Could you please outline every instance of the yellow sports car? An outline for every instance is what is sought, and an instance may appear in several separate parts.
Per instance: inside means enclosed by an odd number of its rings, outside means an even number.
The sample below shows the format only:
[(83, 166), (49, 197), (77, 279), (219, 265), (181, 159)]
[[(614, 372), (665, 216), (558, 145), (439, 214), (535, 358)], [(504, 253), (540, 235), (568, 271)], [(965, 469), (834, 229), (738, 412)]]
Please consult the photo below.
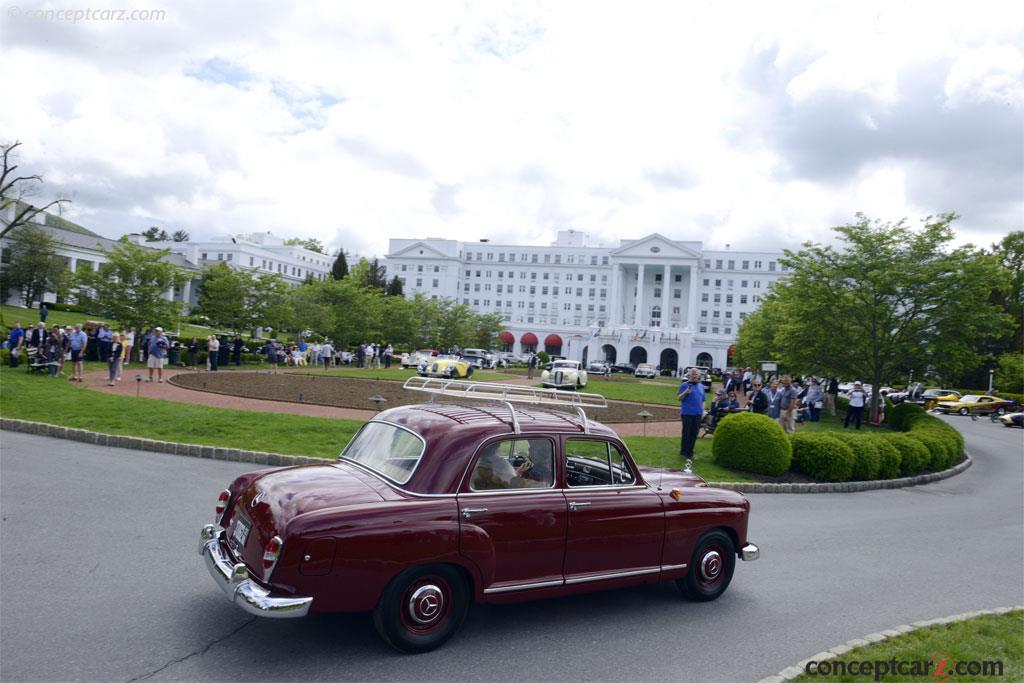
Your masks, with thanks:
[(987, 395), (966, 395), (955, 401), (947, 401), (938, 403), (935, 408), (938, 412), (947, 413), (957, 413), (961, 415), (994, 413), (998, 415), (1002, 415), (1016, 407), (1014, 402)]
[(948, 389), (931, 389), (924, 392), (921, 397), (924, 403), (924, 409), (929, 410), (935, 408), (938, 404), (943, 402), (958, 401), (962, 396), (959, 392)]
[(437, 377), (455, 379), (466, 379), (472, 376), (474, 368), (472, 364), (456, 356), (448, 356), (442, 355), (421, 363), (417, 369), (417, 374), (423, 377)]

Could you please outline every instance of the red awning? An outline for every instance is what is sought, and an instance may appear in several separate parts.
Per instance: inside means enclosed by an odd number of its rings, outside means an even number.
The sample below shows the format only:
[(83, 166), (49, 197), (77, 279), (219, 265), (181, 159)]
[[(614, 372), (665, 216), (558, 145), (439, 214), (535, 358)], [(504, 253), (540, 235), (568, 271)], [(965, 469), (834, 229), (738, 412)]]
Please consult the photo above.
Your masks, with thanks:
[(545, 339), (545, 346), (549, 346), (560, 347), (563, 343), (561, 337), (555, 334), (549, 334)]
[(538, 342), (538, 338), (532, 333), (526, 332), (528, 333), (523, 334), (520, 340), (521, 344), (526, 345), (536, 345)]
[(503, 331), (499, 333), (498, 337), (501, 342), (505, 344), (510, 344), (514, 343), (514, 337), (512, 333), (508, 331)]
[(731, 345), (728, 348), (727, 353), (727, 357), (730, 358), (734, 355), (734, 347), (735, 346)]

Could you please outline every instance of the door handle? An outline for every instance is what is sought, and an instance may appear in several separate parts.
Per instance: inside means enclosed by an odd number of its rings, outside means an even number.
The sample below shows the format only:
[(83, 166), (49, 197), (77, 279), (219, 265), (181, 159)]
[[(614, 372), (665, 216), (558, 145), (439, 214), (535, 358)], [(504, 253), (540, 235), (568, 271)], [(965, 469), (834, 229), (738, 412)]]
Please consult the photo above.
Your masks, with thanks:
[(591, 502), (577, 502), (573, 501), (569, 503), (569, 507), (570, 511), (577, 511), (579, 508), (589, 506), (591, 505)]
[(468, 519), (475, 513), (481, 513), (489, 511), (487, 508), (463, 508), (461, 512), (463, 518)]

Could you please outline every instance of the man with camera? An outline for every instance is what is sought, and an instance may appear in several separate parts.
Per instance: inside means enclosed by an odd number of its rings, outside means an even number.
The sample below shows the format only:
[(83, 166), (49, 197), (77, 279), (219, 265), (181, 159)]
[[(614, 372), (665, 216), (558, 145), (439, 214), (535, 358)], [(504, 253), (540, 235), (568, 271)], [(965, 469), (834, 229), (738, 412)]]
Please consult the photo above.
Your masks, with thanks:
[(704, 387), (700, 380), (700, 370), (695, 367), (690, 369), (688, 377), (681, 385), (676, 397), (680, 402), (680, 411), (682, 427), (680, 454), (685, 460), (693, 460), (694, 447), (704, 411), (705, 393)]

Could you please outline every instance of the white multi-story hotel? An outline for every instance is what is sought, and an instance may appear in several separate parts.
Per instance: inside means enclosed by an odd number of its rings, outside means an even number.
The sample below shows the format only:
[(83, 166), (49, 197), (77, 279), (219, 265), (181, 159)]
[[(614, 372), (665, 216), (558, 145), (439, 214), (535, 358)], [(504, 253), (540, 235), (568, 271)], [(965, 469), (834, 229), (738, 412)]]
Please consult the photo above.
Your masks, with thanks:
[[(333, 261), (332, 257), (305, 248), (299, 245), (287, 245), (284, 240), (267, 233), (253, 233), (242, 235), (225, 235), (202, 241), (174, 242), (140, 242), (146, 246), (169, 250), (182, 256), (190, 262), (202, 267), (223, 262), (236, 269), (250, 271), (260, 274), (279, 274), (289, 284), (300, 284), (309, 278), (322, 280), (330, 274)], [(142, 236), (135, 236), (137, 240), (143, 240)]]
[(729, 365), (729, 352), (741, 321), (760, 304), (761, 297), (783, 272), (779, 252), (704, 251), (700, 241), (677, 241), (655, 233), (637, 240), (622, 240), (618, 248), (590, 246), (586, 233), (570, 230), (558, 232), (557, 240), (548, 247), (493, 244), (485, 240), (476, 243), (439, 239), (391, 239), (385, 262), (388, 277), (400, 277), (407, 297), (418, 292), (434, 298), (452, 298), (480, 313), (499, 313), (507, 325), (499, 336), (505, 350), (519, 353), (543, 350), (581, 361), (647, 362), (669, 369), (691, 365), (722, 368)]

